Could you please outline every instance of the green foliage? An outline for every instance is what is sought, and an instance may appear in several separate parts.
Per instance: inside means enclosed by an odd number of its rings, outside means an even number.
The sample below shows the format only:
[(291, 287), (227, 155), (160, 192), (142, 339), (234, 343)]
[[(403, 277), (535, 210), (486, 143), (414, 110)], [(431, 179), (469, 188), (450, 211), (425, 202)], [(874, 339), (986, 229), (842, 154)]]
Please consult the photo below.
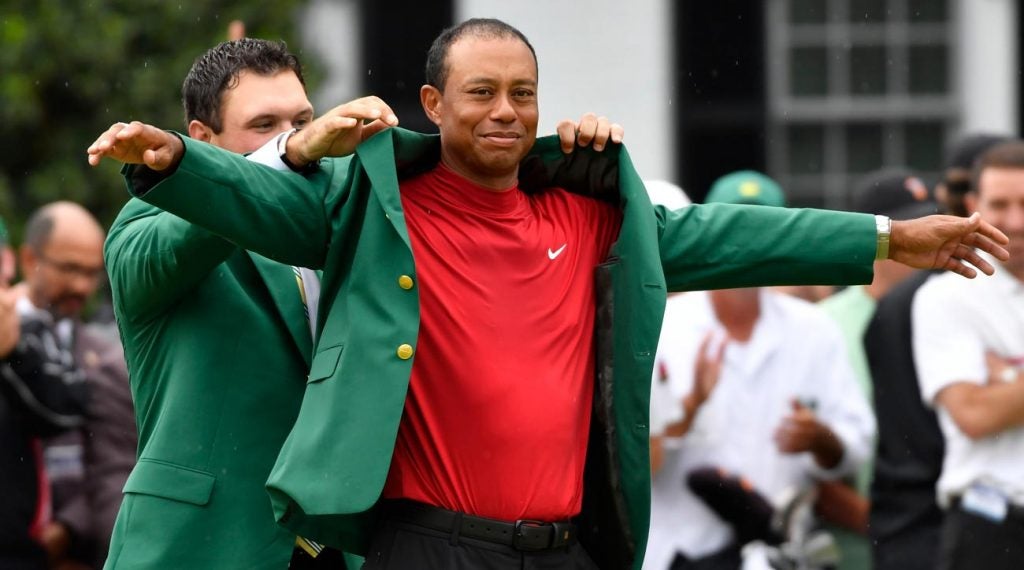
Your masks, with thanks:
[[(107, 160), (97, 168), (87, 166), (85, 150), (98, 135), (116, 121), (141, 120), (161, 127), (184, 130), (179, 87), (196, 56), (224, 39), (229, 21), (244, 20), (248, 36), (285, 40), (302, 57), (296, 29), (296, 14), (304, 0), (278, 0), (272, 3), (243, 0), (4, 0), (0, 13), (0, 214), (7, 222), (17, 243), (24, 220), (38, 206), (56, 199), (71, 199), (88, 207), (107, 226), (128, 198), (116, 164)], [(307, 84), (315, 84), (315, 73), (308, 73)], [(308, 68), (314, 63), (301, 57)]]

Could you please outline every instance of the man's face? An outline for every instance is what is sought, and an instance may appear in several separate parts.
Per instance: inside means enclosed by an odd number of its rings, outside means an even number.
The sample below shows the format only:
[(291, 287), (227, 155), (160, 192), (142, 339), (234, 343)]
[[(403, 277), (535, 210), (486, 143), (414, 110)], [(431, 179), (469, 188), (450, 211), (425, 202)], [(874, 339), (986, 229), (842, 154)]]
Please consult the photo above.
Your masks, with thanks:
[(102, 253), (103, 234), (92, 227), (78, 232), (75, 228), (62, 227), (59, 223), (54, 226), (50, 239), (40, 251), (36, 252), (25, 246), (23, 253), (23, 266), (31, 300), (36, 306), (50, 310), (56, 317), (76, 317), (81, 313), (88, 298), (94, 294), (105, 272)]
[(1007, 247), (1011, 258), (1003, 265), (1019, 279), (1024, 279), (1024, 169), (1014, 168), (988, 167), (982, 172), (979, 181), (976, 208), (983, 218), (1005, 233), (1011, 240)]
[(278, 133), (294, 128), (301, 128), (312, 120), (313, 108), (299, 79), (290, 69), (271, 76), (265, 76), (246, 71), (241, 73), (236, 85), (222, 94), (221, 111), (222, 128), (220, 133), (213, 133), (212, 129), (197, 120), (189, 124), (189, 133), (192, 137), (237, 153), (245, 153), (255, 151)]
[(518, 39), (467, 36), (450, 45), (446, 61), (448, 76), (443, 93), (428, 85), (421, 90), (421, 99), (429, 118), (440, 128), (442, 147), (442, 161), (458, 173), (481, 185), (496, 189), (507, 188), (516, 182), (519, 163), (533, 145), (536, 137), (538, 115), (536, 62), (529, 48)]

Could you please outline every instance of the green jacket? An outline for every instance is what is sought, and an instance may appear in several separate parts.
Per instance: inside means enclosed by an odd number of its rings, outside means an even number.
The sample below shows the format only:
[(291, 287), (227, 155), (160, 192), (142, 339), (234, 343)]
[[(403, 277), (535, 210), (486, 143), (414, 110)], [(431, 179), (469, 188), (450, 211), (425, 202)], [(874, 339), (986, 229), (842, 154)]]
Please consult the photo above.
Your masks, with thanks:
[[(324, 161), (319, 172), (303, 177), (250, 164), (231, 154), (187, 139), (184, 157), (174, 174), (151, 187), (140, 169), (126, 173), (145, 200), (207, 228), (248, 249), (288, 263), (324, 269), (318, 341), (299, 415), (267, 483), (278, 521), (298, 533), (354, 552), (364, 552), (368, 529), (389, 468), (414, 357), (403, 359), (397, 348), (404, 344), (416, 346), (419, 318), (418, 289), (399, 287), (399, 277), (417, 277), (399, 195), (399, 178), (431, 168), (439, 159), (439, 138), (391, 128), (360, 145), (350, 163)], [(564, 159), (555, 136), (537, 140), (528, 169), (555, 184), (565, 172), (623, 208), (622, 230), (606, 262), (598, 270), (598, 379), (586, 470), (581, 539), (594, 559), (605, 568), (640, 567), (647, 538), (650, 496), (648, 425), (650, 380), (667, 291), (792, 283), (858, 283), (870, 281), (876, 242), (874, 218), (861, 214), (730, 205), (695, 206), (672, 212), (652, 206), (624, 148), (615, 145), (599, 155), (585, 148)]]
[(296, 535), (276, 524), (264, 490), (265, 481), (298, 412), (313, 345), (292, 268), (242, 250), (227, 241), (141, 201), (131, 199), (114, 222), (104, 249), (115, 309), (128, 364), (139, 432), (138, 462), (124, 487), (125, 497), (116, 522), (106, 568), (275, 569), (287, 568)]

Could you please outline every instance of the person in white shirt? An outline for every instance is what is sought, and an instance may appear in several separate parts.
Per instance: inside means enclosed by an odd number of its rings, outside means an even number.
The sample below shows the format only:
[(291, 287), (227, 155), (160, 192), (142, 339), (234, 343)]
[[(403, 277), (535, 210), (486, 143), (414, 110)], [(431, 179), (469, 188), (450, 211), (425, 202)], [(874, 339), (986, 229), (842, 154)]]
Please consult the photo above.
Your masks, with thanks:
[(982, 155), (975, 168), (971, 191), (964, 200), (970, 210), (976, 211), (1010, 237), (1010, 257), (994, 275), (969, 282), (948, 274), (933, 277), (919, 289), (912, 307), (914, 354), (923, 400), (936, 409), (946, 442), (943, 471), (936, 488), (939, 503), (946, 511), (939, 557), (940, 569), (983, 568), (991, 570), (1024, 568), (1024, 382), (1020, 372), (1024, 361), (1024, 142), (1014, 141), (995, 146)]
[[(652, 399), (652, 453), (656, 470), (652, 485), (652, 525), (644, 567), (654, 570), (700, 568), (739, 568), (743, 535), (693, 492), (695, 470), (710, 466), (741, 478), (741, 485), (772, 501), (793, 489), (811, 488), (816, 481), (851, 474), (868, 455), (874, 432), (874, 418), (853, 374), (840, 331), (833, 321), (815, 305), (764, 289), (739, 289), (683, 294), (669, 298), (656, 360)], [(706, 201), (783, 206), (782, 190), (768, 177), (748, 171), (723, 177), (713, 187)]]

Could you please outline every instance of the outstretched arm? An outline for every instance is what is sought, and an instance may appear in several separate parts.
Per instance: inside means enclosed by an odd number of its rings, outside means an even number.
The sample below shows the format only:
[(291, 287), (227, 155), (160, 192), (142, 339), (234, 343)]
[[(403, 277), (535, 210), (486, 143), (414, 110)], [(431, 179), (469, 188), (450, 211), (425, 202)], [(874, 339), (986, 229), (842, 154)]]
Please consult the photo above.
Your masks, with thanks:
[[(385, 129), (398, 124), (398, 119), (388, 105), (376, 97), (366, 97), (335, 107), (287, 140), (286, 155), (292, 164), (302, 166), (326, 156), (346, 156), (352, 153), (360, 142)], [(155, 171), (173, 170), (181, 160), (185, 150), (183, 143), (176, 135), (137, 121), (129, 123), (116, 122), (99, 136), (87, 150), (89, 164), (96, 167), (105, 156), (126, 164), (142, 164)]]

